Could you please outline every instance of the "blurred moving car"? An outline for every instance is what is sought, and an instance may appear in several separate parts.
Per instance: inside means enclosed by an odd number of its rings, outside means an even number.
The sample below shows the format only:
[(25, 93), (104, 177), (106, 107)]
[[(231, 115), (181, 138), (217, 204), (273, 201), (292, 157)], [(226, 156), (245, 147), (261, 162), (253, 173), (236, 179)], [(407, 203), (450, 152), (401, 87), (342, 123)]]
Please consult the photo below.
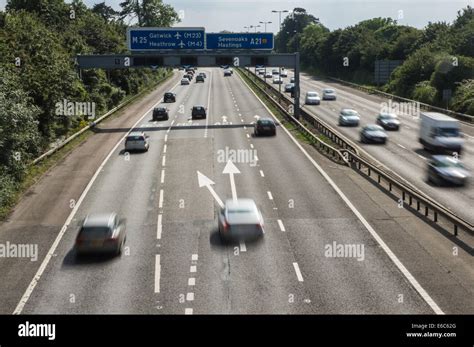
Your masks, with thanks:
[(327, 89), (323, 89), (323, 91), (322, 96), (323, 100), (335, 100), (337, 99), (336, 92), (334, 89), (326, 88)]
[(285, 93), (286, 92), (290, 92), (291, 93), (294, 89), (294, 85), (295, 87), (294, 83), (287, 83), (284, 88)]
[(117, 213), (94, 213), (88, 215), (83, 221), (75, 241), (75, 248), (78, 255), (89, 253), (111, 253), (116, 255), (120, 255), (123, 249), (124, 244), (126, 240), (126, 228), (124, 219), (119, 219)]
[(225, 77), (233, 75), (232, 74), (232, 73), (230, 69), (226, 69), (225, 71), (224, 69), (224, 75)]
[(308, 105), (319, 105), (321, 100), (321, 99), (318, 93), (314, 91), (308, 91), (306, 94), (305, 100), (305, 104)]
[(280, 75), (282, 77), (286, 77), (284, 78), (288, 77), (287, 71), (284, 69), (282, 69)]
[(169, 119), (169, 113), (167, 108), (163, 107), (155, 107), (153, 110), (152, 116), (152, 120), (154, 121), (167, 120)]
[(394, 113), (380, 113), (377, 117), (376, 123), (381, 126), (386, 130), (399, 130), (401, 124), (396, 114)]
[(281, 84), (283, 83), (283, 79), (281, 77), (277, 76), (276, 75), (273, 79), (273, 84)]
[(254, 127), (254, 134), (255, 136), (259, 136), (267, 134), (274, 136), (276, 135), (276, 125), (273, 119), (267, 117), (265, 118), (260, 118), (255, 122)]
[(340, 111), (339, 118), (339, 125), (342, 126), (359, 126), (360, 116), (357, 111), (356, 111), (352, 109), (343, 109)]
[(291, 77), (290, 79), (290, 83), (295, 83), (295, 77)]
[(428, 177), (428, 181), (436, 185), (440, 185), (447, 184), (457, 185), (461, 186), (466, 185), (471, 176), (471, 175), (467, 168), (463, 165), (461, 161), (451, 156), (441, 155), (434, 155), (428, 163), (427, 170)]
[(126, 137), (125, 144), (125, 150), (128, 151), (148, 151), (149, 147), (149, 136), (143, 132), (132, 132)]
[(192, 111), (192, 119), (203, 118), (205, 119), (207, 115), (206, 109), (204, 106), (198, 105), (197, 106), (193, 106)]
[(204, 76), (202, 77), (207, 78), (207, 76), (205, 72), (201, 72), (197, 75), (200, 76)]
[(171, 92), (167, 92), (164, 94), (163, 101), (166, 103), (176, 102), (176, 94)]
[(272, 75), (278, 75), (279, 73), (279, 69), (275, 68), (273, 69), (272, 70)]
[(229, 241), (235, 239), (243, 240), (261, 238), (264, 234), (264, 223), (263, 218), (254, 200), (250, 199), (237, 199), (237, 201), (231, 200), (227, 200), (223, 209), (220, 211), (218, 219), (218, 227), (221, 238), (225, 241)]
[(202, 82), (203, 84), (205, 81), (204, 76), (200, 75), (196, 76), (196, 83)]
[(360, 141), (363, 143), (380, 143), (385, 144), (388, 138), (388, 137), (384, 130), (381, 126), (375, 124), (371, 124), (363, 127), (360, 132)]
[(266, 78), (272, 78), (273, 76), (271, 72), (266, 72), (264, 76), (266, 80)]
[(188, 78), (183, 78), (180, 83), (182, 84), (180, 85), (189, 85), (190, 83)]

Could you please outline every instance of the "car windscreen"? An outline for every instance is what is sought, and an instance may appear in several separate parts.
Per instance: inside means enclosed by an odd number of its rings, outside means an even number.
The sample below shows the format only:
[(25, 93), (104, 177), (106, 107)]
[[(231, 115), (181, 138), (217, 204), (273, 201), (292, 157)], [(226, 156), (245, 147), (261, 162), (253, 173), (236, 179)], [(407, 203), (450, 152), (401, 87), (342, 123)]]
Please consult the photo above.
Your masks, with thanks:
[(438, 136), (447, 137), (458, 137), (459, 135), (459, 130), (456, 128), (438, 128), (437, 134)]

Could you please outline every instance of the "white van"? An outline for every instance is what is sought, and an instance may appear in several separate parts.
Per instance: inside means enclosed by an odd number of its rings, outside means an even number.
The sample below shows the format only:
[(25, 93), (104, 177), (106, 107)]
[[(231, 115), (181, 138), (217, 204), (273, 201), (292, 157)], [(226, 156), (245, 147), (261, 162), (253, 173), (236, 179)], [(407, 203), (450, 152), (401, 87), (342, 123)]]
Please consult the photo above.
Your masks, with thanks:
[(462, 135), (460, 132), (460, 128), (459, 121), (453, 118), (443, 114), (434, 112), (422, 112), (421, 117), (419, 138), (419, 142), (423, 145), (424, 149), (438, 152), (439, 151), (445, 151), (461, 153), (463, 142)]

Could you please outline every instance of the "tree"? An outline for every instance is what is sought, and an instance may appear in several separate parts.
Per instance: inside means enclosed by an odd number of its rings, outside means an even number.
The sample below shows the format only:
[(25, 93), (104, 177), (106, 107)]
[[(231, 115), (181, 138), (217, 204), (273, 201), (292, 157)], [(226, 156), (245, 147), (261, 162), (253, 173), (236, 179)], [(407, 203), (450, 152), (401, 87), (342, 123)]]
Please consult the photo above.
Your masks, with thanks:
[(474, 79), (469, 79), (458, 82), (458, 86), (455, 92), (451, 101), (451, 108), (457, 112), (469, 114), (474, 116)]
[(181, 20), (171, 5), (165, 4), (160, 0), (126, 0), (120, 4), (123, 10), (119, 13), (122, 19), (129, 17), (131, 19), (136, 19), (138, 26), (170, 27)]
[[(288, 46), (288, 42), (297, 34), (301, 34), (306, 26), (311, 24), (315, 24), (319, 22), (317, 18), (312, 15), (307, 13), (305, 9), (301, 8), (295, 8), (291, 14), (285, 18), (281, 27), (281, 31), (277, 35), (275, 39), (275, 46), (276, 50), (283, 53), (289, 51)], [(296, 47), (296, 43), (290, 46), (290, 50), (294, 51)]]
[(118, 17), (119, 13), (120, 12), (116, 11), (111, 7), (106, 5), (104, 0), (104, 2), (95, 4), (92, 9), (93, 13), (97, 14), (105, 20), (109, 22), (114, 20)]

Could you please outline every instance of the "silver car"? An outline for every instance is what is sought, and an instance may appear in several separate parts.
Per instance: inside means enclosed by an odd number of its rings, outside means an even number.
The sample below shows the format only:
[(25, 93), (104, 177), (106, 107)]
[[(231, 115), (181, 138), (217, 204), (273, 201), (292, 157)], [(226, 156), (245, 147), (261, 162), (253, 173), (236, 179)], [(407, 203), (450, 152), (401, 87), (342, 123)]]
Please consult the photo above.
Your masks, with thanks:
[(256, 239), (262, 237), (264, 234), (264, 223), (263, 218), (254, 200), (250, 199), (237, 199), (236, 201), (232, 200), (226, 200), (224, 208), (220, 211), (218, 219), (218, 226), (221, 237), (224, 241), (235, 240)]
[(334, 89), (326, 88), (327, 89), (323, 89), (323, 91), (322, 96), (323, 100), (335, 100), (337, 99), (336, 92)]
[(183, 85), (189, 85), (190, 83), (190, 82), (188, 78), (182, 78), (180, 84)]
[(125, 150), (128, 151), (148, 151), (149, 147), (149, 136), (143, 132), (132, 132), (126, 137), (125, 144)]
[(352, 109), (343, 109), (340, 111), (339, 118), (339, 125), (342, 126), (359, 126), (360, 116), (357, 111), (356, 111)]
[(89, 214), (83, 221), (76, 239), (75, 244), (76, 252), (78, 255), (88, 253), (111, 253), (117, 255), (121, 254), (126, 238), (125, 219), (120, 220), (116, 213), (95, 213), (93, 214)]
[(306, 94), (305, 100), (305, 104), (308, 105), (319, 105), (321, 101), (321, 99), (318, 93), (314, 91), (308, 91)]
[(460, 185), (465, 185), (471, 177), (470, 173), (460, 160), (455, 158), (451, 156), (441, 155), (434, 155), (429, 162), (427, 167), (428, 175), (428, 181), (433, 183), (437, 185), (447, 184)]

